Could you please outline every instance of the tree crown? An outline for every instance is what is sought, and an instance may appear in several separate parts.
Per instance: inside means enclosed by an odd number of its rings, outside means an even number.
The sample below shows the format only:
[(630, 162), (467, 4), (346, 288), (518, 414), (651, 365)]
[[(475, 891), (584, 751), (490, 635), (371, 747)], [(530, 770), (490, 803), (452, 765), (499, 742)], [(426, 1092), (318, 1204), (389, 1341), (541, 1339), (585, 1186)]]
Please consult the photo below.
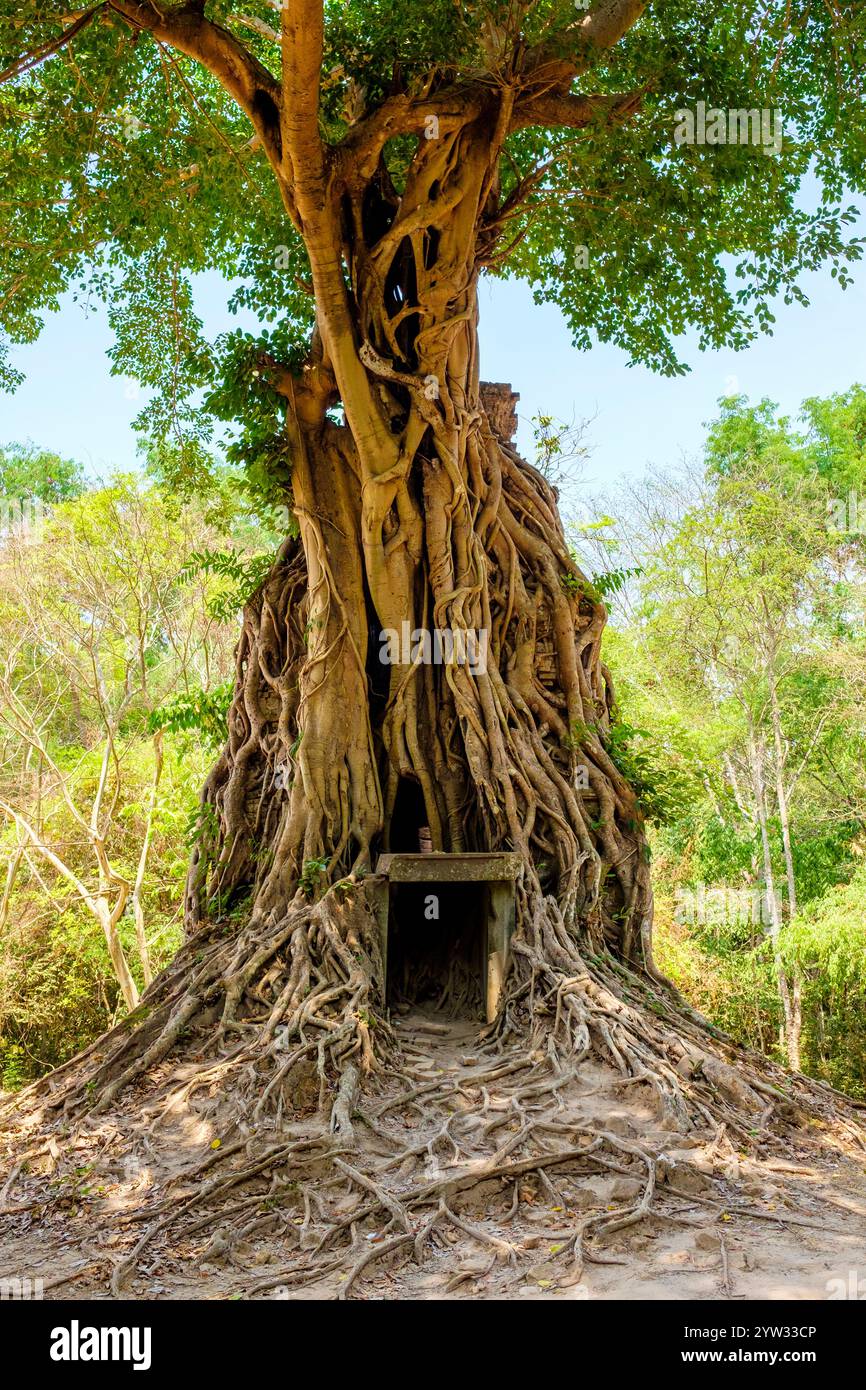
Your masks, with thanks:
[[(294, 187), (321, 164), (325, 178), (364, 177), (399, 201), (426, 142), (458, 124), (476, 123), (478, 139), (501, 145), (496, 177), (478, 216), (478, 266), (529, 282), (537, 299), (560, 305), (578, 347), (590, 347), (594, 334), (668, 374), (685, 370), (675, 339), (695, 326), (702, 346), (742, 346), (773, 325), (772, 298), (804, 301), (802, 274), (828, 261), (843, 287), (861, 250), (846, 197), (863, 188), (866, 138), (862, 85), (866, 35), (861, 5), (736, 1), (720, 9), (671, 0), (542, 0), (535, 3), (351, 0), (200, 0), (158, 7), (154, 0), (110, 0), (61, 18), (40, 4), (0, 0), (0, 124), (6, 233), (0, 266), (0, 327), (7, 343), (31, 340), (63, 292), (105, 301), (115, 336), (113, 370), (134, 375), (153, 394), (139, 422), (154, 441), (181, 443), (187, 471), (201, 460), (215, 417), (245, 422), (237, 449), (246, 462), (279, 462), (280, 400), (256, 368), (262, 354), (295, 370), (308, 353), (316, 308)], [(231, 281), (231, 307), (252, 311), (261, 328), (205, 342), (195, 311), (191, 277), (209, 269)], [(6, 359), (5, 385), (18, 378)]]

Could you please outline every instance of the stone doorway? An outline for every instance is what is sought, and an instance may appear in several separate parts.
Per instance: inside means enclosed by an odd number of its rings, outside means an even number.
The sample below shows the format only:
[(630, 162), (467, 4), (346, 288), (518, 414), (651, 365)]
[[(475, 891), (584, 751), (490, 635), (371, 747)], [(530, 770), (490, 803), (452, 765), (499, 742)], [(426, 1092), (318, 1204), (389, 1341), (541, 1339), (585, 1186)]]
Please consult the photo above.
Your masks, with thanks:
[(520, 865), (519, 856), (508, 853), (426, 854), (406, 853), (380, 855), (375, 876), (368, 880), (371, 901), (380, 927), (382, 954), (386, 972), (386, 996), (391, 1006), (406, 1002), (447, 1009), (456, 1015), (490, 1022), (495, 1018), (507, 966), (514, 923), (514, 886)]

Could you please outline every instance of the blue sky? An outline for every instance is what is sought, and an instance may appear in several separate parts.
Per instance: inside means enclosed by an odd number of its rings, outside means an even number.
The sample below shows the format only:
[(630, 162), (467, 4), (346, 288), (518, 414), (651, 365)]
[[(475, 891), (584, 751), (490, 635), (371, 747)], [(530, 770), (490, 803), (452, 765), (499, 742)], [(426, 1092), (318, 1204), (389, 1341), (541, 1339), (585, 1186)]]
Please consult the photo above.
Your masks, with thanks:
[[(566, 421), (594, 416), (587, 438), (594, 452), (582, 476), (591, 493), (624, 473), (639, 474), (650, 464), (671, 465), (700, 451), (704, 424), (715, 415), (719, 397), (735, 389), (755, 399), (769, 395), (786, 413), (795, 414), (803, 397), (842, 391), (856, 381), (866, 382), (866, 265), (855, 267), (855, 284), (843, 293), (827, 271), (811, 275), (802, 283), (811, 300), (809, 307), (776, 305), (776, 333), (743, 352), (698, 352), (695, 339), (685, 339), (681, 351), (693, 370), (685, 378), (665, 379), (641, 367), (629, 368), (623, 351), (604, 345), (587, 352), (576, 352), (557, 308), (535, 305), (525, 285), (486, 281), (480, 291), (482, 374), (487, 379), (511, 382), (520, 395), (520, 445), (531, 455), (531, 417), (540, 411)], [(0, 396), (0, 443), (24, 439), (80, 460), (95, 477), (136, 466), (136, 437), (130, 425), (140, 406), (134, 383), (110, 375), (106, 350), (110, 343), (104, 307), (85, 308), (69, 298), (48, 318), (39, 342), (16, 351), (15, 359), (27, 378), (13, 397)], [(198, 304), (209, 333), (238, 323), (226, 311), (227, 287), (213, 275), (198, 281)]]

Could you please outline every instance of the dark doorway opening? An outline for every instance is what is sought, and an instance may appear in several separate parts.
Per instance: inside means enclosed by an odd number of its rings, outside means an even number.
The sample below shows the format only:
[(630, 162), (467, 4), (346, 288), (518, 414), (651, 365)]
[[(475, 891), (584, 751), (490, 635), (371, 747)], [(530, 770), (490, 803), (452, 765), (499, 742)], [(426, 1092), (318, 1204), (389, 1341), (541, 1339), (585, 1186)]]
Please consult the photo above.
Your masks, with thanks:
[(428, 882), (392, 884), (389, 917), (387, 974), (389, 1006), (403, 1012), (407, 1005), (447, 1012), (449, 1016), (479, 1020), (485, 1017), (487, 966), (487, 936), (488, 896), (486, 883), (461, 882), (457, 883)]
[(409, 777), (401, 777), (399, 782), (389, 829), (389, 850), (395, 853), (419, 853), (419, 830), (428, 824), (423, 793), (419, 782)]

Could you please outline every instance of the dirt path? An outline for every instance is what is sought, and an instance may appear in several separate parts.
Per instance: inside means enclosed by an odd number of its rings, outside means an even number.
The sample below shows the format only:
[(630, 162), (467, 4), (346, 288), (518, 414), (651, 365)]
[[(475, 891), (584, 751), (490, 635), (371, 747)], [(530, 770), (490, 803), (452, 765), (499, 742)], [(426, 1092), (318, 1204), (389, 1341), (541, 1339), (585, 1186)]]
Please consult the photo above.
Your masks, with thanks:
[[(619, 1078), (610, 1068), (585, 1060), (575, 1077), (564, 1080), (515, 1052), (491, 1063), (472, 1026), (416, 1011), (398, 1023), (404, 1059), (404, 1089), (364, 1098), (354, 1116), (354, 1138), (337, 1147), (313, 1115), (280, 1129), (279, 1139), (299, 1156), (234, 1184), (230, 1177), (269, 1137), (255, 1131), (216, 1143), (221, 1130), (220, 1093), (142, 1129), (134, 1096), (124, 1112), (53, 1143), (50, 1157), (14, 1174), (0, 1203), (0, 1279), (42, 1279), (45, 1297), (110, 1298), (111, 1278), (148, 1231), (150, 1238), (129, 1265), (121, 1293), (130, 1298), (338, 1298), (350, 1283), (352, 1297), (372, 1299), (494, 1298), (499, 1299), (826, 1299), (866, 1285), (866, 1157), (847, 1151), (818, 1123), (786, 1134), (753, 1132), (748, 1156), (722, 1132), (711, 1135), (662, 1128), (650, 1089)], [(574, 1234), (585, 1223), (584, 1267), (574, 1266)], [(654, 1190), (644, 1212), (634, 1216), (647, 1194), (648, 1167), (653, 1170)], [(203, 1180), (215, 1184), (213, 1201), (199, 1203)], [(349, 1184), (334, 1182), (334, 1160)], [(329, 1165), (309, 1160), (328, 1149)]]

